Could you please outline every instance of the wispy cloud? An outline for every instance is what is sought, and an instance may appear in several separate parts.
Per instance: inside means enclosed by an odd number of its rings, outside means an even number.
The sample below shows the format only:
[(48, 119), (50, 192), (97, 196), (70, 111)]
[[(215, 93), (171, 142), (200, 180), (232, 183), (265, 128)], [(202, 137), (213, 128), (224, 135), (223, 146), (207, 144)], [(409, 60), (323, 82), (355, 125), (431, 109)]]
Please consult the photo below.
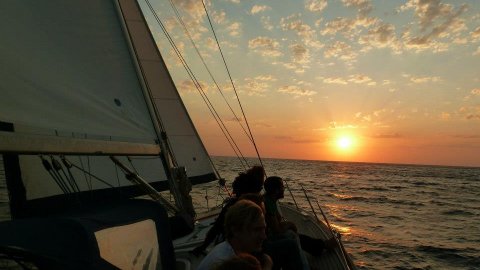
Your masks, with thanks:
[(274, 27), (269, 16), (262, 16), (261, 18), (261, 22), (263, 26), (265, 29), (270, 31), (274, 29)]
[(342, 0), (343, 4), (347, 7), (352, 7), (357, 8), (359, 15), (363, 17), (364, 16), (368, 15), (372, 10), (373, 8), (371, 4), (370, 0)]
[(480, 26), (478, 27), (473, 31), (470, 34), (471, 37), (473, 41), (478, 41), (480, 38)]
[(465, 106), (460, 108), (458, 112), (464, 119), (469, 120), (480, 120), (480, 105), (476, 106)]
[(349, 83), (344, 79), (340, 77), (331, 77), (329, 78), (324, 78), (323, 81), (324, 83), (331, 84), (340, 84), (345, 85)]
[(338, 58), (347, 61), (355, 60), (356, 59), (358, 55), (349, 44), (346, 43), (341, 41), (337, 41), (332, 44), (326, 46), (324, 52), (324, 56), (327, 58)]
[(188, 18), (198, 24), (202, 21), (205, 15), (203, 4), (201, 2), (193, 0), (173, 0), (175, 6), (179, 7), (179, 8), (188, 12), (189, 16)]
[(280, 24), (281, 28), (286, 31), (291, 31), (295, 32), (298, 36), (302, 38), (304, 43), (310, 46), (313, 46), (318, 48), (321, 47), (321, 43), (316, 39), (316, 32), (311, 26), (307, 24), (302, 21), (299, 14), (294, 14), (280, 20)]
[(328, 128), (331, 129), (357, 129), (358, 127), (358, 125), (342, 123), (340, 122), (332, 121), (328, 124)]
[(319, 12), (324, 10), (327, 6), (327, 1), (325, 0), (307, 0), (305, 4), (305, 8), (310, 11), (315, 12)]
[(480, 46), (478, 47), (477, 48), (475, 52), (474, 51), (472, 55), (475, 56), (479, 56), (480, 54)]
[(254, 51), (261, 54), (261, 55), (266, 56), (275, 57), (283, 55), (283, 54), (280, 50), (279, 46), (279, 42), (271, 38), (265, 37), (258, 37), (254, 39), (253, 39), (248, 42), (248, 47)]
[(292, 53), (293, 57), (293, 61), (296, 63), (305, 64), (310, 62), (310, 58), (309, 49), (307, 48), (302, 44), (297, 43), (290, 46), (290, 49)]
[[(191, 80), (184, 80), (182, 81), (181, 81), (178, 87), (179, 92), (182, 94), (193, 93), (193, 92), (197, 93), (198, 92), (197, 87)], [(208, 92), (209, 88), (208, 84), (202, 81), (200, 81), (199, 84), (200, 86), (203, 91)]]
[(394, 133), (379, 133), (373, 134), (369, 136), (370, 138), (379, 139), (396, 139), (405, 137), (396, 132), (392, 132)]
[(291, 85), (287, 86), (283, 86), (278, 89), (278, 93), (279, 92), (292, 95), (296, 97), (307, 96), (311, 96), (316, 94), (316, 92), (315, 91), (304, 88), (294, 85)]
[(372, 80), (373, 79), (368, 76), (363, 74), (356, 74), (350, 76), (349, 81), (358, 84), (363, 84), (372, 85), (376, 85), (376, 82)]
[(413, 9), (416, 17), (418, 20), (418, 31), (408, 30), (403, 37), (406, 48), (412, 49), (418, 51), (426, 50), (428, 49), (437, 52), (448, 50), (449, 44), (436, 39), (442, 38), (444, 39), (448, 37), (454, 38), (453, 34), (466, 30), (465, 21), (460, 17), (467, 9), (466, 4), (462, 5), (455, 10), (454, 5), (442, 3), (438, 0), (409, 0), (406, 4), (402, 5), (399, 10), (402, 11)]
[(246, 84), (242, 86), (242, 90), (246, 91), (248, 95), (253, 96), (251, 95), (265, 96), (265, 93), (270, 89), (272, 88), (271, 83), (277, 80), (276, 78), (271, 75), (260, 75), (262, 76), (257, 76), (254, 78), (246, 78), (244, 79), (245, 83)]
[(418, 77), (412, 76), (411, 78), (410, 76), (410, 81), (417, 84), (424, 83), (434, 82), (438, 82), (441, 81), (441, 78), (436, 76), (434, 77)]
[(254, 5), (251, 9), (250, 13), (253, 14), (255, 14), (263, 12), (271, 9), (272, 8), (266, 5)]
[(232, 22), (227, 28), (228, 32), (229, 30), (229, 35), (232, 36), (236, 37), (240, 35), (241, 31), (241, 24), (238, 22)]
[(369, 29), (367, 34), (360, 37), (359, 42), (360, 44), (378, 48), (383, 48), (388, 47), (392, 48), (394, 52), (399, 53), (401, 48), (395, 34), (395, 26), (391, 24), (380, 23), (374, 28)]

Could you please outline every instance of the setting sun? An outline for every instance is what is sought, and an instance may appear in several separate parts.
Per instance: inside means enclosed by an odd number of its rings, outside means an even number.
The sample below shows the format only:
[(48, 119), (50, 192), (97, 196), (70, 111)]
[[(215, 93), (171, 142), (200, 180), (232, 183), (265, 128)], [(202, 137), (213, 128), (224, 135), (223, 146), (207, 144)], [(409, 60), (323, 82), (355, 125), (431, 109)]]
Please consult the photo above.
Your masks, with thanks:
[(343, 150), (347, 150), (351, 148), (353, 145), (353, 138), (349, 136), (343, 136), (339, 138), (338, 138), (336, 142), (337, 147)]

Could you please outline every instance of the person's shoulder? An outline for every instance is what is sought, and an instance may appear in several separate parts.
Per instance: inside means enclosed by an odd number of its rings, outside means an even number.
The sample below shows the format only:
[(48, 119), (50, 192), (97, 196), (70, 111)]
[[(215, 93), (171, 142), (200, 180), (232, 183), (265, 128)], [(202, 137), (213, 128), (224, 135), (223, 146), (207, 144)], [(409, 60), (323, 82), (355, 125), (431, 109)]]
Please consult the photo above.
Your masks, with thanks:
[(201, 262), (197, 269), (198, 270), (210, 269), (210, 267), (218, 263), (230, 258), (235, 255), (233, 249), (230, 244), (226, 241), (224, 241), (213, 248)]
[(224, 207), (229, 207), (234, 204), (239, 200), (239, 198), (235, 196), (236, 197), (231, 197), (226, 199), (224, 203)]

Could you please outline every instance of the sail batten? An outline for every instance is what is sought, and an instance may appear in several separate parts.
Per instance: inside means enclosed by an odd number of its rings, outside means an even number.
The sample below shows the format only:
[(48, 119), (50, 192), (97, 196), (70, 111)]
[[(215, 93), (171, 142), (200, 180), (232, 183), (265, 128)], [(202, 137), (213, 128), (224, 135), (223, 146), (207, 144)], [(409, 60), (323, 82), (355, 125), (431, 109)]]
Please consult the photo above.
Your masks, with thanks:
[(41, 136), (23, 135), (10, 132), (0, 132), (0, 153), (33, 154), (56, 154), (69, 155), (73, 154), (78, 155), (122, 155), (133, 156), (137, 155), (148, 156), (158, 156), (160, 152), (159, 146), (155, 144), (142, 144), (100, 140), (93, 140), (48, 136)]

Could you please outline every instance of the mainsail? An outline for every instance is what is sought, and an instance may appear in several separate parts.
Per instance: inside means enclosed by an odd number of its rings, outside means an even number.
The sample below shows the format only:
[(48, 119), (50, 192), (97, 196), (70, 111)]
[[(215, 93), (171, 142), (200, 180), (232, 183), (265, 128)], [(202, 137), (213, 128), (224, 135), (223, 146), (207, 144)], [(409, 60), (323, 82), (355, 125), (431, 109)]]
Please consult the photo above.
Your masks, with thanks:
[[(156, 151), (160, 152), (159, 142), (163, 140), (177, 166), (185, 167), (189, 178), (193, 184), (214, 180), (216, 176), (207, 153), (189, 117), (163, 61), (136, 1), (126, 0), (19, 1), (7, 0), (0, 2), (0, 35), (3, 39), (0, 43), (0, 152), (8, 152), (4, 158), (7, 180), (14, 201), (19, 201), (19, 207), (31, 212), (52, 204), (72, 199), (74, 192), (77, 199), (81, 196), (90, 198), (127, 197), (141, 195), (140, 190), (125, 179), (108, 157), (97, 154), (135, 154), (130, 164), (145, 179), (158, 189), (166, 189), (167, 174), (159, 155), (151, 155)], [(45, 169), (40, 158), (36, 154), (48, 155), (52, 153), (65, 154), (70, 162), (83, 170), (71, 170), (79, 191), (62, 189)], [(74, 156), (75, 151), (84, 156)], [(51, 157), (43, 156), (49, 162)], [(24, 138), (19, 141), (11, 138)]]

